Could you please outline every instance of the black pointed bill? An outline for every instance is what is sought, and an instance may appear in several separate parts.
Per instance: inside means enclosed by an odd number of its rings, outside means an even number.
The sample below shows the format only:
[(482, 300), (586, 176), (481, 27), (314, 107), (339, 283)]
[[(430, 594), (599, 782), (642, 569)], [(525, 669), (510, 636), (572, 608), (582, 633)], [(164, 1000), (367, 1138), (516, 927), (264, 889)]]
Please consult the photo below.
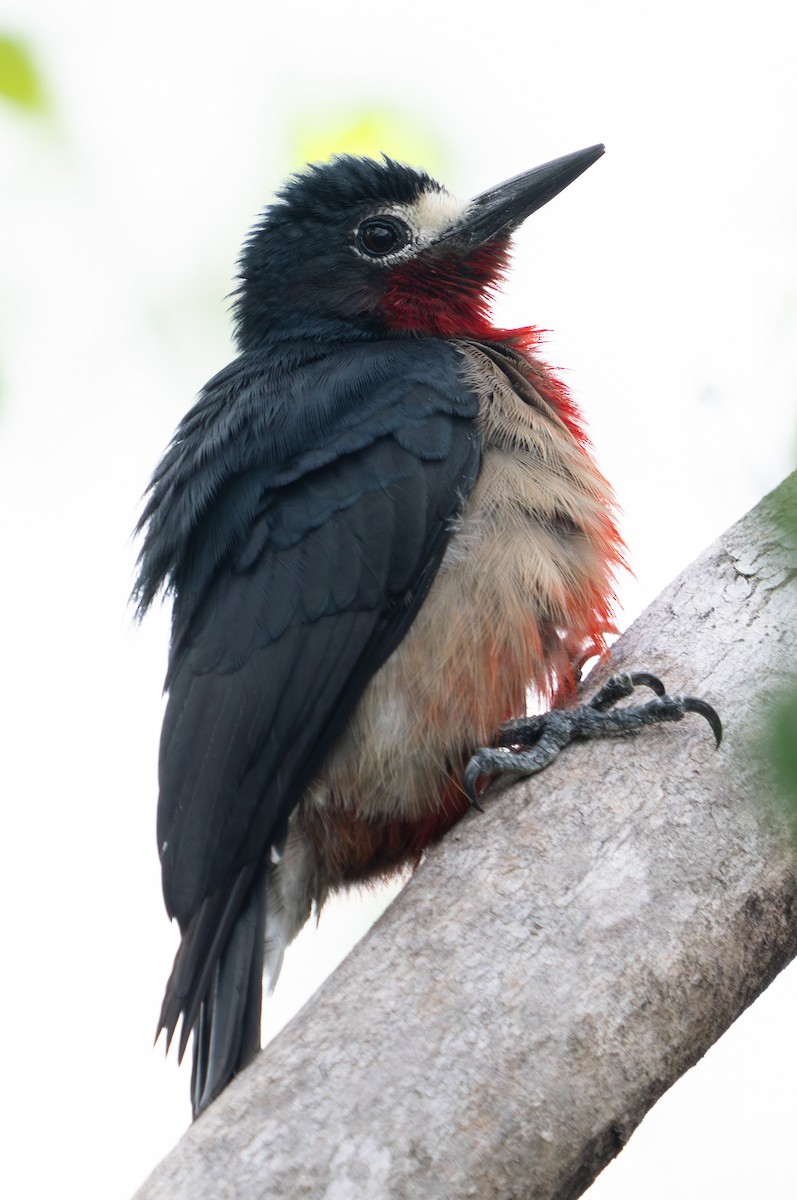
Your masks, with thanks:
[(497, 236), (508, 235), (517, 228), (532, 214), (561, 192), (604, 154), (604, 146), (600, 144), (562, 157), (532, 169), (482, 193), (473, 199), (462, 220), (444, 234), (442, 240), (454, 239), (472, 246), (482, 244)]

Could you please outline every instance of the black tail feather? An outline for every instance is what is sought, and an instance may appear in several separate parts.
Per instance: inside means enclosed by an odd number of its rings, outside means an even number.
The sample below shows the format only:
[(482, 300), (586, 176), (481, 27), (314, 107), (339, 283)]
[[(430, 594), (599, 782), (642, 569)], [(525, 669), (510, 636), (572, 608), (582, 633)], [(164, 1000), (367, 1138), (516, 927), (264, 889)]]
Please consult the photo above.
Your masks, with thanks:
[(257, 880), (239, 913), (224, 951), (214, 967), (209, 991), (201, 1003), (194, 1033), (191, 1093), (194, 1120), (217, 1097), (235, 1075), (248, 1065), (260, 1049), (265, 912), (265, 891), (261, 880)]

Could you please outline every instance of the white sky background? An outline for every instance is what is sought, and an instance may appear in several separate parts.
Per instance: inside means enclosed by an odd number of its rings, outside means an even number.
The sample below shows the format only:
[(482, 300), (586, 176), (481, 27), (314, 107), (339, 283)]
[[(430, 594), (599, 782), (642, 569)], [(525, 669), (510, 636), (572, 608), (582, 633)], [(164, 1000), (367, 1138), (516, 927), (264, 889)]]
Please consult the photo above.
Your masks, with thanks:
[[(135, 555), (129, 537), (147, 480), (176, 423), (203, 382), (232, 356), (225, 304), (242, 235), (291, 163), (288, 128), (296, 113), (381, 102), (406, 111), (446, 147), (446, 185), (465, 196), (557, 155), (605, 140), (607, 156), (523, 229), (500, 318), (552, 328), (548, 358), (563, 367), (589, 421), (601, 465), (619, 495), (635, 578), (622, 584), (625, 625), (676, 572), (792, 469), (797, 425), (797, 80), (793, 7), (785, 3), (673, 3), (653, 9), (631, 2), (454, 5), (273, 4), (9, 0), (0, 27), (30, 38), (55, 101), (57, 130), (0, 110), (0, 412), (2, 769), (2, 1107), (1, 1192), (10, 1197), (126, 1198), (188, 1124), (188, 1078), (150, 1044), (177, 937), (163, 915), (154, 831), (156, 757), (167, 633), (165, 610), (136, 629), (126, 606)], [(797, 976), (789, 970), (655, 1110), (591, 1193), (594, 1200), (658, 1199), (793, 1200)], [(316, 958), (335, 959), (354, 920), (345, 913), (340, 936), (326, 918), (304, 961), (294, 955), (276, 1002), (285, 1013), (305, 996)]]

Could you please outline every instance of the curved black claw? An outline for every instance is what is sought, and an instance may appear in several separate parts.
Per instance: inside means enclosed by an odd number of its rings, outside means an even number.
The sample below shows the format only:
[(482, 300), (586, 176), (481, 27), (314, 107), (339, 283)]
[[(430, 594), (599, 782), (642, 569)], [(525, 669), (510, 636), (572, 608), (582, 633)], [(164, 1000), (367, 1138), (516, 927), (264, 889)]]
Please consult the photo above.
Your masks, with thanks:
[(634, 686), (647, 686), (659, 696), (663, 696), (666, 691), (665, 686), (661, 680), (656, 676), (647, 672), (631, 672), (629, 677)]
[(723, 730), (721, 719), (715, 709), (708, 703), (698, 698), (692, 697), (682, 697), (682, 704), (685, 712), (694, 712), (703, 716), (709, 724), (715, 737), (717, 749), (722, 742)]
[(590, 707), (598, 711), (604, 711), (612, 707), (620, 700), (631, 696), (637, 686), (647, 686), (659, 696), (665, 695), (665, 686), (659, 678), (648, 672), (634, 672), (613, 675), (602, 685), (588, 703)]
[(470, 807), (478, 812), (484, 811), (477, 798), (476, 791), (476, 783), (481, 773), (477, 762), (474, 756), (468, 763), (465, 769), (463, 780), (463, 785), (468, 801)]
[(467, 765), (463, 774), (463, 786), (470, 806), (478, 812), (483, 812), (476, 790), (477, 781), (482, 776), (491, 776), (512, 773), (526, 774), (535, 773), (541, 767), (534, 767), (529, 770), (526, 764), (528, 756), (498, 747), (481, 747), (476, 750)]

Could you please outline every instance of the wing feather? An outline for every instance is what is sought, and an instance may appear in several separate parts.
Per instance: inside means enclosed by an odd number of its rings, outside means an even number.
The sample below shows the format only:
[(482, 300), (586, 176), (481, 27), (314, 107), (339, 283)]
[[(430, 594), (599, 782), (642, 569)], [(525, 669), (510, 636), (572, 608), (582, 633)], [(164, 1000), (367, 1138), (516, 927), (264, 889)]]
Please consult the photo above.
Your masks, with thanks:
[[(205, 1023), (196, 1045), (202, 1062), (222, 1030), (241, 1030), (243, 1013), (216, 1012), (217, 1032), (208, 1027), (212, 975), (228, 944), (250, 945), (249, 932), (231, 933), (245, 912), (247, 931), (257, 923), (249, 900), (271, 844), (283, 836), (287, 820), (372, 677), (405, 634), (436, 573), (452, 525), (474, 483), (479, 461), (476, 397), (460, 379), (460, 357), (451, 345), (410, 343), (363, 347), (360, 354), (341, 353), (286, 374), (248, 355), (213, 380), (179, 430), (155, 476), (142, 522), (146, 532), (136, 595), (143, 612), (161, 587), (174, 592), (173, 635), (167, 684), (169, 695), (161, 740), (158, 833), (167, 910), (179, 920), (183, 936), (165, 998), (160, 1022), (170, 1038), (182, 1013), (181, 1052), (198, 1018)], [(238, 953), (214, 995), (241, 991), (248, 965)], [(223, 1054), (236, 1049), (231, 1032)]]

